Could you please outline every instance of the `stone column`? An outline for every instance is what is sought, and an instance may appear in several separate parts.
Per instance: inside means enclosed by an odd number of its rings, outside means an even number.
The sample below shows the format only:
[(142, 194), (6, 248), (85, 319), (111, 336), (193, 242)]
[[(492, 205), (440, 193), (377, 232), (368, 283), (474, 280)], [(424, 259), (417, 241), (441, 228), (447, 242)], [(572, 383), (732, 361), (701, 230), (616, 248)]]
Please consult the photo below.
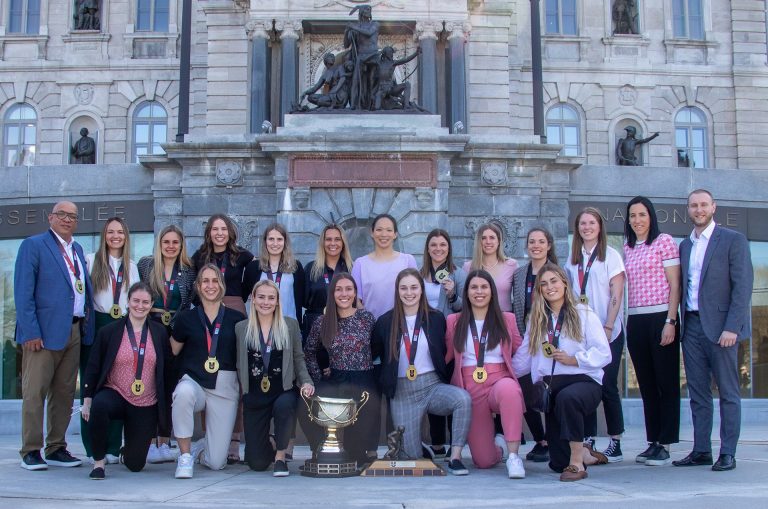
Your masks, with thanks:
[(468, 127), (467, 122), (467, 97), (466, 66), (465, 45), (471, 26), (469, 22), (447, 22), (445, 28), (448, 33), (449, 51), (447, 64), (448, 72), (448, 80), (450, 99), (448, 116), (450, 129), (459, 121), (464, 125), (465, 132)]
[(263, 122), (270, 119), (270, 97), (271, 63), (269, 41), (272, 24), (272, 20), (250, 20), (246, 25), (247, 34), (251, 42), (251, 69), (249, 98), (250, 108), (250, 119), (249, 132), (254, 133), (260, 133)]
[(437, 77), (436, 54), (436, 45), (439, 31), (442, 31), (442, 23), (434, 21), (424, 21), (416, 23), (416, 33), (422, 53), (419, 57), (419, 101), (420, 105), (431, 113), (438, 114), (437, 93)]
[(301, 35), (302, 27), (301, 22), (297, 20), (278, 20), (275, 25), (276, 30), (280, 31), (281, 49), (280, 116), (280, 124), (283, 124), (284, 115), (290, 112), (292, 103), (298, 101), (298, 60), (297, 43)]

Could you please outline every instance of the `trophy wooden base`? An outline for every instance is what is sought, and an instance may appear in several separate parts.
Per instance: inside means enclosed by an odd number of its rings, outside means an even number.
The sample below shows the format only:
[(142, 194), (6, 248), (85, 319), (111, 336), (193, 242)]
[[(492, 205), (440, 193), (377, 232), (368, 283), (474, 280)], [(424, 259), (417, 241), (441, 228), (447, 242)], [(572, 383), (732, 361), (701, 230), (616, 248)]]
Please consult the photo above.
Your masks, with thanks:
[(446, 476), (445, 471), (436, 465), (433, 461), (428, 459), (406, 460), (391, 460), (384, 459), (375, 461), (359, 475), (367, 477), (427, 477)]
[(340, 462), (330, 461), (325, 461), (313, 459), (307, 459), (305, 464), (299, 467), (300, 475), (308, 477), (325, 478), (339, 478), (356, 476), (360, 475), (360, 470), (357, 461), (344, 461)]

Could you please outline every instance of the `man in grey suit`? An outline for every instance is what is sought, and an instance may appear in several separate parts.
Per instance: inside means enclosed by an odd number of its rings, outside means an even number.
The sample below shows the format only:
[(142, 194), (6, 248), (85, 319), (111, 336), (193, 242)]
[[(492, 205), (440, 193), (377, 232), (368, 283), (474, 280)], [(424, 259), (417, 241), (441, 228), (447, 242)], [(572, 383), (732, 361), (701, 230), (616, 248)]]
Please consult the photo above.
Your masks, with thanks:
[(717, 226), (713, 218), (717, 206), (712, 195), (708, 190), (698, 189), (689, 194), (687, 208), (695, 230), (680, 244), (680, 258), (683, 278), (681, 303), (685, 312), (681, 314), (682, 346), (694, 427), (694, 450), (684, 459), (673, 462), (675, 466), (712, 465), (711, 436), (713, 421), (713, 408), (711, 382), (712, 376), (717, 384), (720, 400), (720, 431), (721, 445), (719, 458), (711, 468), (717, 472), (736, 468), (735, 453), (740, 431), (741, 407), (737, 355), (737, 342), (751, 336), (751, 297), (753, 282), (753, 270), (748, 242), (743, 234)]

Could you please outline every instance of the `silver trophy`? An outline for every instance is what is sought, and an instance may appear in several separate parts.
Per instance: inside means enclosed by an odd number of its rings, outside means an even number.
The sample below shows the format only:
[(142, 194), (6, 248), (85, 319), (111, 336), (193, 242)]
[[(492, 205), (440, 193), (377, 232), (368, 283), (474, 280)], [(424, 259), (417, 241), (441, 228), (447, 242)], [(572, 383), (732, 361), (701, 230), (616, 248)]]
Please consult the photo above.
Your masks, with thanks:
[(314, 453), (312, 459), (306, 460), (304, 465), (300, 470), (302, 475), (313, 477), (343, 477), (359, 475), (359, 471), (357, 461), (350, 461), (345, 452), (342, 444), (337, 435), (337, 430), (352, 425), (357, 419), (360, 411), (369, 399), (368, 391), (363, 391), (359, 403), (353, 399), (321, 397), (316, 395), (311, 398), (301, 395), (307, 407), (310, 420), (322, 427), (327, 429), (327, 434), (325, 439)]

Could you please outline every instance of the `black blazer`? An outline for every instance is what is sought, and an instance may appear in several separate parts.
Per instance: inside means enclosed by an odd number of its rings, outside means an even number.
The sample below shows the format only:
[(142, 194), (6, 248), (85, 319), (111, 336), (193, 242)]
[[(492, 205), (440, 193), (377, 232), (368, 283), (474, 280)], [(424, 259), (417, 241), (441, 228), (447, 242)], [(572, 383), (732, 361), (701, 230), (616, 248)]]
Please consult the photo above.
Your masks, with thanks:
[[(104, 385), (111, 370), (122, 340), (123, 334), (128, 317), (126, 316), (100, 329), (93, 344), (84, 376), (84, 382), (81, 389), (83, 397), (93, 397)], [(168, 429), (170, 423), (166, 403), (170, 401), (170, 393), (175, 385), (170, 378), (171, 372), (169, 366), (172, 361), (172, 356), (169, 339), (165, 327), (161, 324), (148, 318), (151, 336), (157, 359), (155, 372), (159, 422), (160, 429)]]
[[(390, 350), (389, 337), (393, 320), (393, 313), (391, 309), (377, 320), (372, 333), (371, 344), (373, 358), (380, 356), (382, 362), (379, 382), (383, 393), (390, 398), (395, 395), (398, 375), (399, 353), (399, 347), (395, 360), (390, 360)], [(446, 352), (445, 334), (446, 330), (446, 321), (442, 313), (431, 309), (428, 315), (428, 328), (426, 332), (426, 338), (435, 372), (443, 383), (449, 383), (452, 374), (445, 362)], [(419, 337), (419, 342), (422, 346), (423, 337)]]

